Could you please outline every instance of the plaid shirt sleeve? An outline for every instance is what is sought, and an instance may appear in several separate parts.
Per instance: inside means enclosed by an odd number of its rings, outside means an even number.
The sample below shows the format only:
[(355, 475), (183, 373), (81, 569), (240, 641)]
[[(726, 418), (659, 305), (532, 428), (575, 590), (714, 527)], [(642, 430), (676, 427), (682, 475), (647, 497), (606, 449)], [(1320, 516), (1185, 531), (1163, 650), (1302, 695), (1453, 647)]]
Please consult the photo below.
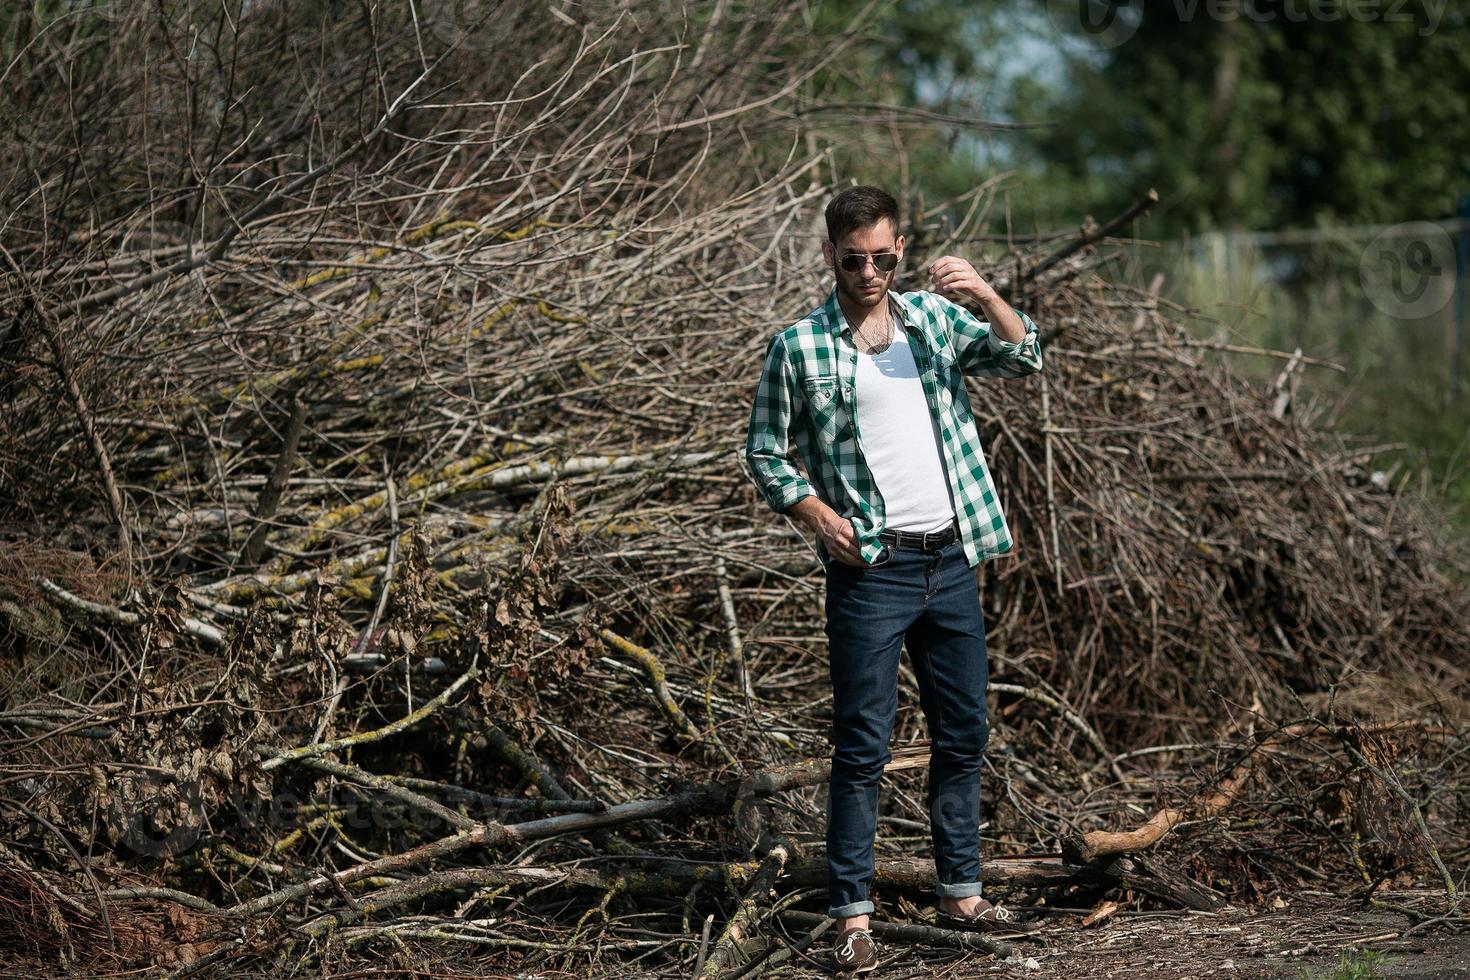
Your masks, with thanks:
[(814, 489), (796, 468), (791, 450), (791, 432), (796, 400), (799, 396), (783, 338), (778, 333), (770, 342), (756, 391), (747, 433), (745, 455), (753, 479), (762, 496), (774, 511), (783, 512), (805, 497), (816, 494)]
[(1028, 315), (1015, 309), (1027, 332), (1019, 343), (1006, 342), (996, 334), (989, 323), (980, 320), (966, 308), (935, 294), (943, 309), (962, 372), (967, 375), (1012, 378), (1020, 377), (1040, 371), (1042, 363), (1038, 329)]

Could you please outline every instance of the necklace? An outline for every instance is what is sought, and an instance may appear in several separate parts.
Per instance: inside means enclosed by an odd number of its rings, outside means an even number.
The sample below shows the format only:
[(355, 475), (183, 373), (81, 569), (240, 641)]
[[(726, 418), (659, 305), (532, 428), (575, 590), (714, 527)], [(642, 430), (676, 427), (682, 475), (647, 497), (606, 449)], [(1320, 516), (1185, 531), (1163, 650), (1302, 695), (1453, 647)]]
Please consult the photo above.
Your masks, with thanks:
[[(880, 342), (873, 342), (863, 335), (861, 327), (856, 333), (857, 338), (860, 342), (859, 349), (868, 354), (880, 354), (886, 351), (892, 342), (894, 322), (891, 309), (884, 311), (888, 314), (885, 320), (885, 327), (883, 333), (884, 339)], [(866, 345), (866, 350), (863, 350), (863, 345)]]

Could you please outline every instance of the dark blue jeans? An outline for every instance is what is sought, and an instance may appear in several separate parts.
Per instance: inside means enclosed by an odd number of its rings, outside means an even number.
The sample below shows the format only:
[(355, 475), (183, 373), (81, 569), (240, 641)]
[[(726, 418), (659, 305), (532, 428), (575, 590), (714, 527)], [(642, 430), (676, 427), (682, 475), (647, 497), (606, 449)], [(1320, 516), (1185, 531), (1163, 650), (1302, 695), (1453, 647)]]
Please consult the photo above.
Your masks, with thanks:
[(960, 897), (981, 895), (979, 852), (980, 774), (988, 733), (986, 698), (988, 668), (984, 626), (974, 575), (958, 542), (935, 554), (888, 548), (888, 561), (858, 569), (833, 560), (827, 566), (826, 616), (833, 695), (833, 745), (827, 831), (830, 916), (837, 917), (872, 913), (869, 889), (874, 872), (873, 844), (876, 830), (879, 785), (884, 766), (892, 757), (888, 747), (897, 708), (897, 673), (901, 646), (908, 649), (932, 743), (927, 793), (939, 896)]

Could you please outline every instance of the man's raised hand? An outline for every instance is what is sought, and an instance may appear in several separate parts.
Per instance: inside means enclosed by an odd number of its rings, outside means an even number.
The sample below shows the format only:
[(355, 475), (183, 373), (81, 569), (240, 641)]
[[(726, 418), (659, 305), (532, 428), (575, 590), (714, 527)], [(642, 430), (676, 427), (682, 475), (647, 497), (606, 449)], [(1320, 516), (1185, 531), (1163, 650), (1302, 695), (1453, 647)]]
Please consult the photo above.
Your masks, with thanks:
[(994, 290), (979, 274), (969, 262), (956, 256), (946, 255), (936, 260), (929, 269), (930, 280), (934, 290), (952, 301), (966, 299), (978, 304), (986, 301), (996, 295)]

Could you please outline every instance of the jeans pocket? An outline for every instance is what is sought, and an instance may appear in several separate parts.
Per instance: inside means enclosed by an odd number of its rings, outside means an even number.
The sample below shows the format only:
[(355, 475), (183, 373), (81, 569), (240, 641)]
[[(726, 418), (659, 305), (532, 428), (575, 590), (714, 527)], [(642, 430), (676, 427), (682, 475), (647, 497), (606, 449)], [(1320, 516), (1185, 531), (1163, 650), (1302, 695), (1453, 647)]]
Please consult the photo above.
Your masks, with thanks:
[(885, 565), (889, 562), (893, 555), (892, 550), (885, 545), (873, 562), (866, 562), (861, 566), (848, 565), (833, 558), (830, 563), (829, 570), (840, 569), (847, 573), (860, 577), (867, 572)]

